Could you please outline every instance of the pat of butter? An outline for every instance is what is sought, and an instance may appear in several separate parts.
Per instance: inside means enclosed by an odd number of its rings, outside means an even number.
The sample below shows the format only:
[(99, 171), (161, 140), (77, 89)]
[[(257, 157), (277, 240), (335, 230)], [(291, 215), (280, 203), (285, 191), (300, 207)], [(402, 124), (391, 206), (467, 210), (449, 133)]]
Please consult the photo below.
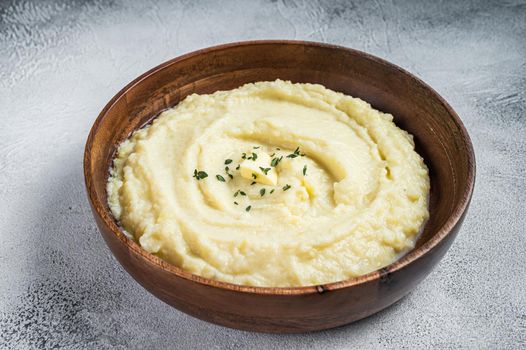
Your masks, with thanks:
[[(268, 185), (277, 185), (277, 174), (275, 168), (270, 165), (271, 161), (270, 157), (267, 153), (263, 152), (258, 152), (255, 160), (251, 159), (245, 159), (240, 165), (240, 173), (243, 178), (254, 181), (261, 184)], [(248, 153), (249, 158), (252, 158), (252, 153)]]
[(304, 177), (302, 181), (305, 188), (310, 198), (315, 197), (316, 194), (315, 189), (315, 188), (312, 182), (308, 180)]

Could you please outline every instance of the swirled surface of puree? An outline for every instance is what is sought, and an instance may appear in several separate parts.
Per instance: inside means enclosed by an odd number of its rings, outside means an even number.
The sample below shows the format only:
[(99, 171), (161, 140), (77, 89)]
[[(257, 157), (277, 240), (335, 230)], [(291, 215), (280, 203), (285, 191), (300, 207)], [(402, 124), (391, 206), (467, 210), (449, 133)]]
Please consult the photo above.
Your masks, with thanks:
[(245, 85), (232, 91), (222, 91), (209, 95), (190, 95), (175, 107), (163, 112), (151, 125), (136, 132), (119, 147), (107, 186), (110, 208), (124, 229), (134, 237), (144, 249), (192, 273), (213, 279), (244, 285), (281, 287), (313, 285), (338, 281), (370, 272), (391, 263), (413, 246), (421, 227), (428, 216), (427, 199), (430, 186), (427, 168), (422, 159), (415, 151), (412, 136), (394, 125), (392, 116), (375, 110), (367, 102), (312, 84), (297, 84), (279, 80)]

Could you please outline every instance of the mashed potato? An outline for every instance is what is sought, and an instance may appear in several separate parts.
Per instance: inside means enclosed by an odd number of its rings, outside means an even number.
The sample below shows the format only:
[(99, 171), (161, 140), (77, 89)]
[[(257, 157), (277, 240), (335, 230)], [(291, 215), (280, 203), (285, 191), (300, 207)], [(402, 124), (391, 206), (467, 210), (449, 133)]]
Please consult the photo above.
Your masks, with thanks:
[(237, 89), (206, 95), (190, 95), (175, 107), (163, 112), (151, 125), (136, 132), (119, 147), (107, 186), (109, 206), (123, 228), (138, 241), (143, 248), (165, 260), (197, 275), (242, 285), (283, 287), (313, 285), (338, 281), (368, 273), (391, 263), (402, 253), (412, 248), (421, 227), (428, 216), (427, 199), (430, 186), (427, 168), (415, 150), (411, 135), (394, 125), (392, 116), (375, 110), (367, 102), (312, 84), (296, 84), (278, 80), (244, 85)]

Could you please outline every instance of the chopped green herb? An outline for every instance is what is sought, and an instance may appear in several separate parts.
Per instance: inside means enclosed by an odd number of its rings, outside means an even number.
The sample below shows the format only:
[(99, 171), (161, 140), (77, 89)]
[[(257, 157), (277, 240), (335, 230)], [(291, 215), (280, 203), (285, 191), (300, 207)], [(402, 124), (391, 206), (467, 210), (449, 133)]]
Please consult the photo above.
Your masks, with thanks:
[(251, 208), (250, 204), (249, 206), (247, 206), (245, 210), (247, 211), (245, 212), (249, 212)]
[(237, 205), (238, 205), (238, 202), (234, 201), (234, 204)]
[(253, 173), (252, 174), (253, 179), (256, 179), (257, 178), (257, 174)]
[(244, 159), (248, 158), (246, 157), (246, 153), (242, 153), (242, 157), (240, 158)]
[(216, 178), (218, 181), (225, 182), (225, 180), (222, 176), (218, 174), (217, 176), (216, 174)]
[(235, 169), (238, 170), (240, 169), (240, 166), (239, 163)]
[(257, 154), (256, 153), (252, 153), (252, 158), (251, 158), (254, 162), (257, 158)]
[(260, 195), (263, 196), (264, 196), (266, 191), (265, 188), (261, 188), (263, 189), (260, 189)]
[(233, 175), (229, 173), (229, 169), (230, 170), (228, 166), (226, 166), (225, 169), (226, 174), (228, 175), (230, 179), (233, 179)]
[(281, 148), (277, 148), (275, 149), (279, 151), (280, 149)]
[(279, 157), (277, 157), (272, 159), (271, 164), (272, 167), (276, 167), (283, 158), (283, 156)]
[(257, 146), (254, 146), (253, 149), (259, 149), (261, 147)]
[(272, 189), (270, 192), (271, 195), (275, 190), (276, 189)]
[(245, 196), (246, 196), (246, 193), (245, 192), (240, 190), (239, 193), (240, 195)]
[(292, 187), (288, 184), (287, 184), (283, 187), (283, 191), (286, 191)]
[(287, 158), (295, 158), (301, 155), (299, 148), (299, 145), (294, 151), (292, 154), (287, 155)]
[(226, 165), (230, 164), (230, 162), (231, 164), (233, 160), (231, 159), (226, 159), (224, 163)]
[(303, 175), (306, 176), (307, 169), (307, 165), (304, 165), (303, 170)]
[(254, 181), (250, 184), (251, 186), (255, 184), (257, 183)]
[(240, 192), (240, 190), (238, 190), (234, 193), (234, 197), (237, 197)]
[(275, 153), (272, 153), (270, 156), (270, 157), (274, 157), (275, 155)]
[(204, 178), (208, 177), (208, 175), (207, 173), (203, 171), (198, 171), (196, 168), (194, 171), (193, 177), (197, 179), (198, 180), (204, 179)]
[(271, 169), (272, 168), (267, 168), (259, 167), (264, 174), (267, 175), (267, 174)]

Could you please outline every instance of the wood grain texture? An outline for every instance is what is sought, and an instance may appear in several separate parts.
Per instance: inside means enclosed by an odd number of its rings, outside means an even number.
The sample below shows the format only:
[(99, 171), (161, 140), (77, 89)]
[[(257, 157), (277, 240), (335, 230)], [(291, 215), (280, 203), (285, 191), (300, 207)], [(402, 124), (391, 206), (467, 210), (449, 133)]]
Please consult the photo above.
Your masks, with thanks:
[[(94, 124), (86, 143), (84, 163), (84, 173), (89, 200), (98, 226), (111, 251), (130, 274), (149, 291), (172, 306), (196, 317), (230, 327), (265, 332), (301, 332), (336, 327), (368, 316), (396, 302), (428, 275), (450, 246), (461, 224), (473, 192), (475, 173), (474, 153), (467, 133), (456, 113), (434, 90), (407, 72), (385, 61), (358, 51), (330, 45), (296, 41), (260, 41), (230, 44), (202, 50), (166, 62), (139, 77), (119, 92), (105, 107)], [(380, 270), (358, 278), (319, 286), (295, 288), (268, 288), (241, 286), (211, 280), (190, 274), (146, 252), (122, 233), (107, 208), (105, 187), (111, 161), (117, 146), (133, 131), (146, 123), (161, 110), (173, 106), (190, 93), (206, 93), (234, 88), (248, 82), (278, 79), (300, 82), (320, 83), (331, 89), (364, 99), (380, 110), (394, 114), (396, 124), (414, 135), (418, 151), (424, 158), (430, 170), (431, 183), (430, 208), (431, 215), (414, 250), (398, 261)]]

